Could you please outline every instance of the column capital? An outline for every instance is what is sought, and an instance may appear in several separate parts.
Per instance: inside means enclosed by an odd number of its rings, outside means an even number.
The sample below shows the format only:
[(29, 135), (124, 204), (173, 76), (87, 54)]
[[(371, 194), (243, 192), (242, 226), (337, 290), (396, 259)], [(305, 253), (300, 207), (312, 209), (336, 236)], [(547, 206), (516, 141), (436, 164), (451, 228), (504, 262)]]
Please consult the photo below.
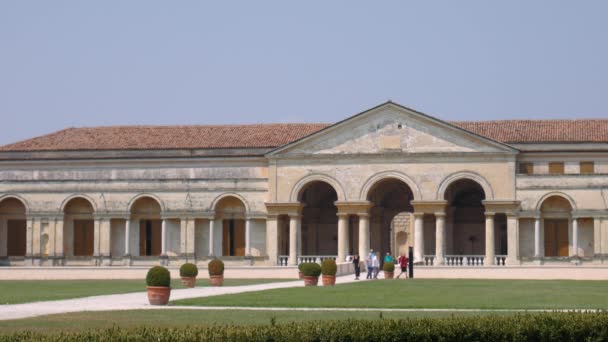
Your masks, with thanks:
[(360, 217), (358, 218), (365, 218), (369, 219), (370, 215), (368, 212), (364, 212), (363, 213), (359, 213), (355, 214)]
[(482, 203), (486, 211), (491, 211), (497, 213), (504, 213), (508, 215), (516, 213), (519, 210), (521, 202), (516, 200), (483, 200)]
[(264, 204), (266, 205), (267, 213), (281, 215), (281, 214), (290, 215), (295, 212), (300, 213), (304, 206), (302, 203), (296, 202), (280, 202), (272, 203), (268, 202)]
[(339, 219), (346, 219), (348, 218), (350, 214), (349, 213), (339, 212), (336, 214)]
[(425, 213), (423, 212), (414, 212), (413, 214), (415, 218), (415, 219), (419, 219), (423, 218), (423, 217)]
[(436, 218), (444, 218), (446, 217), (446, 213), (443, 211), (439, 212), (435, 212), (434, 214)]
[(485, 211), (484, 214), (486, 218), (493, 218), (496, 214), (495, 212), (491, 211)]

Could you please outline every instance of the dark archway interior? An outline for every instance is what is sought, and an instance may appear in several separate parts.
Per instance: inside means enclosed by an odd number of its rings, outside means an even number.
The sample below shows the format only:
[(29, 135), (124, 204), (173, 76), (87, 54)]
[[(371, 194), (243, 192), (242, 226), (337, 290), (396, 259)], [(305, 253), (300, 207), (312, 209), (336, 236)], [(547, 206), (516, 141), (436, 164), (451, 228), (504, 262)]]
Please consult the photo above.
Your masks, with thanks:
[(477, 182), (467, 179), (463, 179), (454, 182), (446, 189), (445, 198), (448, 202), (449, 207), (448, 212), (451, 214), (449, 218), (451, 225), (451, 232), (446, 230), (446, 235), (452, 235), (447, 237), (447, 254), (468, 255), (485, 255), (485, 209), (482, 202), (485, 198), (485, 193), (483, 189)]
[(378, 182), (370, 189), (367, 199), (373, 203), (370, 220), (370, 246), (373, 250), (384, 254), (388, 252), (394, 254), (406, 253), (408, 246), (413, 244), (410, 238), (410, 213), (414, 211), (411, 202), (413, 199), (413, 193), (407, 184), (397, 179), (390, 178)]
[(4, 241), (0, 241), (0, 243), (6, 243), (5, 247), (0, 249), (2, 252), (0, 256), (18, 257), (25, 256), (26, 252), (26, 228), (25, 205), (20, 201), (14, 198), (9, 198), (0, 202), (0, 216), (4, 222), (5, 226), (1, 228), (6, 230), (5, 234), (6, 240)]
[(308, 184), (300, 193), (299, 200), (304, 206), (302, 213), (302, 224), (301, 228), (302, 244), (301, 249), (303, 255), (337, 255), (337, 209), (334, 203), (337, 201), (337, 194), (333, 187), (326, 183), (321, 181), (315, 181)]

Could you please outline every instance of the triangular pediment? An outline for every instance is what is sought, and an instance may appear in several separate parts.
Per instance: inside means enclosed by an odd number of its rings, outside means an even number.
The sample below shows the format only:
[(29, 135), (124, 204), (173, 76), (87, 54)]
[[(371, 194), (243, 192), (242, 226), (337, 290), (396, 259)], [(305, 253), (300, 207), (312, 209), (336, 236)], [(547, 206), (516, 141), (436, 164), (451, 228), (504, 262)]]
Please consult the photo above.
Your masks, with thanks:
[(271, 151), (268, 155), (314, 155), (355, 154), (401, 153), (448, 153), (452, 152), (467, 153), (516, 153), (517, 149), (478, 135), (422, 113), (410, 109), (391, 102), (389, 102), (356, 115), (296, 141)]

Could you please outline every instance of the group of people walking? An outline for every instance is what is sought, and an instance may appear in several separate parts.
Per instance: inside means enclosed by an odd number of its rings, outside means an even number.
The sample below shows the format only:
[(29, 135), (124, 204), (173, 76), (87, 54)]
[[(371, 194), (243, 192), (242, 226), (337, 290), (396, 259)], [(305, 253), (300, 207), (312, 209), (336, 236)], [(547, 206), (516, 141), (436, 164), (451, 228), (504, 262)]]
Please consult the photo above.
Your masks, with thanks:
[[(367, 268), (367, 274), (366, 279), (377, 279), (379, 272), (381, 263), (380, 262), (381, 257), (379, 252), (374, 252), (372, 248), (365, 261), (365, 264)], [(395, 278), (399, 278), (402, 274), (407, 279), (407, 270), (409, 259), (404, 255), (406, 254), (401, 254), (397, 260), (399, 266), (402, 272)], [(359, 255), (354, 255), (352, 261), (354, 265), (355, 271), (355, 280), (359, 280), (361, 268), (362, 263)], [(384, 263), (395, 263), (395, 258), (387, 252), (383, 260)]]

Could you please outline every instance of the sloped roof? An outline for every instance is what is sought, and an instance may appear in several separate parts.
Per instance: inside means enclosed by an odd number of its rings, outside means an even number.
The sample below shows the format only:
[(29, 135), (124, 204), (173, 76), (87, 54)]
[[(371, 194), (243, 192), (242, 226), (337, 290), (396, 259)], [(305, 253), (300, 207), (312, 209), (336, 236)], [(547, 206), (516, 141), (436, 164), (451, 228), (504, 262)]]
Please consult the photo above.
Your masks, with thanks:
[(235, 148), (271, 148), (285, 144), (315, 132), (327, 126), (327, 124), (254, 124), (252, 125), (180, 126), (130, 126), (71, 128), (0, 147), (0, 151), (55, 151), (98, 150), (133, 150), (156, 149), (212, 149)]
[[(318, 123), (289, 124), (216, 125), (212, 126), (193, 125), (189, 126), (123, 126), (71, 128), (7, 145), (0, 147), (0, 151), (68, 151), (91, 150), (127, 150), (182, 149), (276, 148), (316, 132), (331, 125)], [(608, 119), (581, 119), (579, 120), (515, 120), (448, 122), (451, 124), (495, 141), (508, 144), (513, 143), (608, 143)]]
[(579, 119), (575, 120), (510, 120), (488, 121), (451, 122), (451, 124), (497, 141), (507, 143), (608, 143), (608, 120), (604, 119)]

